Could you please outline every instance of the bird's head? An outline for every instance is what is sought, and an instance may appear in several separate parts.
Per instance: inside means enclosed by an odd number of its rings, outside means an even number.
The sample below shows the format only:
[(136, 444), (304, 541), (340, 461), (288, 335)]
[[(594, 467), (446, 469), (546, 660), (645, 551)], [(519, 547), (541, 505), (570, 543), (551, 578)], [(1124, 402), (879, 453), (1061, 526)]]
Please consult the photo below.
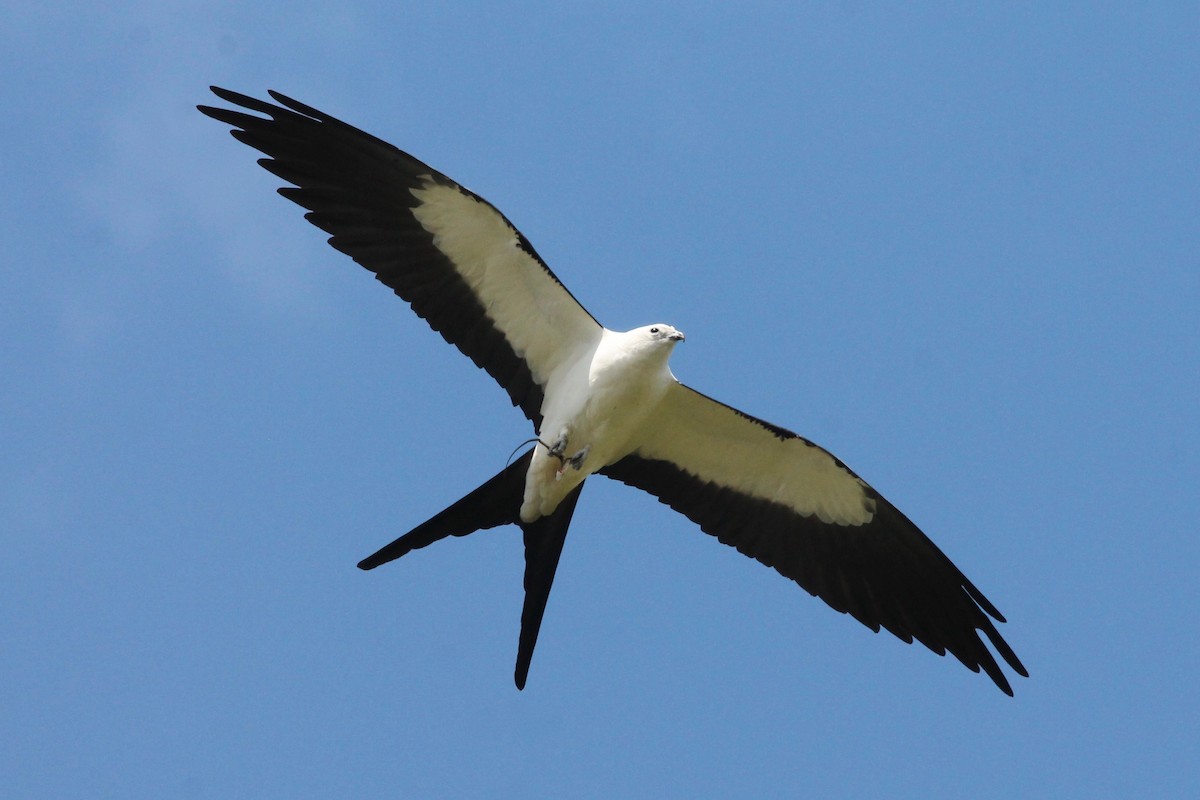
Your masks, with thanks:
[(622, 333), (610, 332), (612, 344), (616, 352), (622, 353), (622, 358), (629, 358), (648, 364), (654, 363), (665, 365), (675, 345), (684, 340), (684, 334), (672, 326), (662, 323), (657, 323), (629, 330)]
[(656, 323), (638, 329), (634, 332), (640, 340), (636, 347), (650, 363), (656, 362), (662, 364), (665, 370), (668, 360), (676, 345), (685, 340), (683, 332), (670, 325), (663, 323)]
[(636, 330), (650, 341), (667, 343), (673, 345), (685, 340), (685, 334), (672, 326), (662, 323), (651, 324)]

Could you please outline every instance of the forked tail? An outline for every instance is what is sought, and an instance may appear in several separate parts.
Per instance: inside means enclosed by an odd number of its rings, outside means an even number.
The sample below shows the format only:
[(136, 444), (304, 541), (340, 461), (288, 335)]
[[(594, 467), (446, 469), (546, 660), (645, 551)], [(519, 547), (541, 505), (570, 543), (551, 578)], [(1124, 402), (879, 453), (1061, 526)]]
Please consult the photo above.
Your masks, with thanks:
[(370, 570), (449, 536), (460, 536), (506, 524), (519, 524), (523, 533), (526, 563), (524, 580), (525, 596), (514, 679), (518, 689), (524, 688), (546, 605), (571, 518), (582, 487), (582, 483), (561, 502), (554, 512), (531, 523), (521, 522), (519, 514), (524, 492), (526, 474), (534, 451), (530, 449), (498, 474), (458, 501), (430, 519), (358, 563), (359, 569)]

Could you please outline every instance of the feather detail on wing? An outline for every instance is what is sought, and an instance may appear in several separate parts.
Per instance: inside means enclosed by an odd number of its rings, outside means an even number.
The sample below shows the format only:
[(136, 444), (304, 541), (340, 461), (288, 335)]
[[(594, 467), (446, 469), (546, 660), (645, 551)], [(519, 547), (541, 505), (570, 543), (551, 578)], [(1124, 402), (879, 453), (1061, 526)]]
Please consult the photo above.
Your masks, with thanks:
[(983, 669), (1002, 690), (1012, 695), (1010, 684), (979, 635), (980, 630), (1011, 668), (1023, 676), (1028, 673), (988, 616), (1004, 622), (999, 612), (965, 576), (911, 521), (827, 451), (787, 430), (742, 413), (680, 384), (674, 384), (647, 426), (644, 439), (632, 454), (601, 470), (602, 474), (647, 491), (698, 524), (702, 530), (793, 580), (840, 612), (848, 613), (876, 632), (882, 627), (908, 643), (916, 639), (938, 654), (950, 652), (974, 672)]
[(603, 330), (547, 267), (527, 240), (492, 204), (406, 153), (327, 114), (272, 91), (273, 104), (213, 86), (218, 98), (265, 116), (200, 105), (202, 113), (233, 126), (232, 136), (269, 156), (258, 163), (293, 186), (279, 189), (280, 193), (308, 210), (306, 219), (331, 235), (329, 243), (375, 274), (447, 340), (495, 378), (531, 421), (539, 424), (543, 389), (554, 370), (594, 345)]

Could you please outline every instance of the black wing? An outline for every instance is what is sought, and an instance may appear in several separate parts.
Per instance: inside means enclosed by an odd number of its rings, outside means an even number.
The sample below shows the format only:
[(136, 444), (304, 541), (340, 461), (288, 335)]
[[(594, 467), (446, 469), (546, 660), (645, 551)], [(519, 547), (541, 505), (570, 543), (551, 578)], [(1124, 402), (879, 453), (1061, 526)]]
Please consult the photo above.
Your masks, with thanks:
[(200, 112), (234, 127), (232, 136), (269, 156), (258, 163), (293, 186), (279, 189), (280, 193), (308, 210), (306, 219), (331, 235), (329, 243), (372, 272), (436, 330), (494, 378), (534, 424), (539, 426), (543, 387), (556, 367), (594, 346), (603, 329), (555, 277), (522, 234), (490, 203), (404, 152), (333, 117), (275, 92), (269, 92), (278, 105), (212, 86), (220, 99), (265, 116), (199, 105)]
[(648, 437), (631, 455), (601, 470), (602, 474), (647, 491), (698, 524), (704, 531), (791, 579), (841, 613), (848, 613), (876, 632), (882, 627), (906, 642), (919, 641), (938, 654), (951, 653), (972, 671), (984, 670), (1000, 689), (1012, 696), (1011, 685), (979, 635), (981, 631), (1007, 664), (1023, 677), (1029, 674), (991, 620), (1005, 621), (997, 609), (916, 525), (828, 452), (789, 431), (746, 415), (679, 384), (674, 384), (653, 420)]

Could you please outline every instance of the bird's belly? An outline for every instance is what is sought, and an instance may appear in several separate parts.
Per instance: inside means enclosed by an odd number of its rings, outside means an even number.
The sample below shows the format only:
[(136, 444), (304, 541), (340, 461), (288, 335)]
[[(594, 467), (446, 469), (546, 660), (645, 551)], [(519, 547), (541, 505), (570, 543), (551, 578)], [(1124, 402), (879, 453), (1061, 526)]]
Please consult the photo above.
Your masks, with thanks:
[[(589, 381), (586, 392), (580, 392), (581, 401), (565, 408), (548, 407), (539, 435), (540, 442), (537, 446), (527, 474), (524, 500), (521, 511), (521, 518), (528, 522), (551, 513), (564, 498), (589, 475), (628, 454), (633, 447), (637, 432), (664, 391), (646, 381), (620, 380), (618, 376), (601, 375)], [(550, 453), (549, 448), (560, 441), (564, 442), (563, 453), (568, 459), (586, 449), (586, 453), (578, 468), (565, 464), (559, 457)]]

